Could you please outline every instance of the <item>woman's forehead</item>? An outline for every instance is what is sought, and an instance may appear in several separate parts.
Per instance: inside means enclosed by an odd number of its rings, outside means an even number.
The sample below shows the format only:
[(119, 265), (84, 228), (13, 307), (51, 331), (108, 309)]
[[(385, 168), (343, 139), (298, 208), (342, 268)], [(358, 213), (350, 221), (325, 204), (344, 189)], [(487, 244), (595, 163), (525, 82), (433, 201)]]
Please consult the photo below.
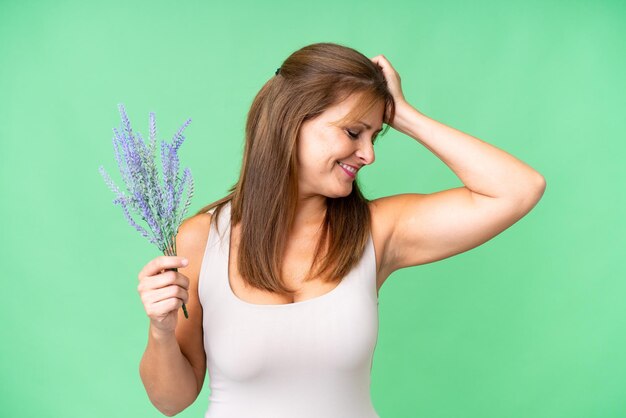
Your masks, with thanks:
[(358, 104), (359, 96), (353, 95), (347, 99), (328, 108), (323, 114), (324, 120), (331, 124), (337, 124), (343, 119), (351, 113), (353, 113), (353, 117), (351, 118), (350, 122), (361, 125), (367, 129), (372, 129), (377, 130), (382, 129), (382, 125), (384, 113), (384, 104), (382, 101), (377, 105), (372, 106), (370, 110), (358, 117), (357, 114), (363, 112), (358, 112), (356, 108)]

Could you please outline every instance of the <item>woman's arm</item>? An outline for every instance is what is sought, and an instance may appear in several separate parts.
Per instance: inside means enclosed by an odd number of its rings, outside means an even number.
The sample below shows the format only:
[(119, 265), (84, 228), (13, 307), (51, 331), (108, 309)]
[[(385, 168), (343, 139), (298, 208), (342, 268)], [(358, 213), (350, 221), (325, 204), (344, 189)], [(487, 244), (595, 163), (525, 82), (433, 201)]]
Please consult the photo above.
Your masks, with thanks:
[[(161, 334), (150, 325), (148, 343), (140, 364), (140, 376), (150, 399), (157, 409), (167, 416), (173, 416), (186, 408), (194, 402), (198, 393), (196, 377), (190, 363), (182, 353), (174, 333)], [(182, 317), (182, 321), (187, 320)]]
[(464, 252), (489, 240), (513, 224), (534, 207), (544, 193), (546, 182), (542, 175), (515, 157), (479, 139), (429, 118), (411, 106), (404, 98), (399, 75), (383, 55), (371, 59), (381, 67), (394, 98), (396, 109), (394, 120), (389, 124), (395, 129), (411, 137), (431, 151), (449, 167), (463, 182), (465, 186), (428, 194), (411, 193), (385, 197), (372, 201), (371, 207), (384, 240), (383, 253), (378, 282), (379, 288), (390, 273), (398, 269), (432, 262)]
[(405, 102), (399, 102), (397, 106), (397, 111), (393, 127), (418, 141), (432, 152), (448, 166), (461, 180), (467, 189), (475, 193), (494, 198), (508, 199), (522, 204), (531, 203), (542, 194), (545, 187), (545, 180), (542, 175), (526, 164), (513, 156), (479, 139), (448, 126), (426, 116)]
[(196, 215), (183, 221), (176, 236), (176, 246), (178, 255), (188, 259), (188, 266), (178, 265), (178, 273), (188, 279), (188, 295), (187, 306), (190, 318), (185, 318), (182, 309), (177, 309), (177, 322), (174, 331), (164, 332), (153, 326), (151, 321), (147, 347), (140, 363), (140, 374), (150, 400), (165, 415), (172, 416), (184, 410), (194, 402), (202, 389), (206, 371), (206, 357), (204, 349), (202, 324), (203, 312), (198, 293), (199, 275), (210, 229), (211, 213)]
[(382, 227), (385, 243), (378, 286), (382, 284), (391, 273), (399, 269), (437, 261), (469, 250), (489, 240), (519, 220), (535, 206), (544, 192), (546, 183), (542, 175), (515, 157), (487, 143), (427, 117), (406, 104), (399, 104), (394, 128), (412, 137), (430, 150), (457, 174), (466, 186), (428, 194), (403, 194), (385, 197), (372, 201), (372, 208)]

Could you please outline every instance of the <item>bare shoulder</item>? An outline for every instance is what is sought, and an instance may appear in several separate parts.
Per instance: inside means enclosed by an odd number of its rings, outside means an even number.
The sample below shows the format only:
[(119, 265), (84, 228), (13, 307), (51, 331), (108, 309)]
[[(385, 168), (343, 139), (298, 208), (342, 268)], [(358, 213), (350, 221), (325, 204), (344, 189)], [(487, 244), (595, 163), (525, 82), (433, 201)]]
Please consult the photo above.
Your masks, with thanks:
[(195, 215), (184, 220), (180, 226), (178, 231), (176, 245), (177, 243), (177, 250), (181, 249), (178, 245), (180, 243), (186, 248), (192, 250), (200, 250), (203, 252), (209, 233), (212, 214), (207, 212)]
[[(369, 202), (371, 216), (372, 234), (376, 251), (377, 267), (377, 286), (379, 290), (390, 274), (400, 268), (418, 265), (429, 261), (422, 259), (417, 259), (417, 253), (422, 254), (422, 248), (418, 248), (416, 244), (398, 239), (407, 236), (416, 236), (416, 231), (423, 229), (425, 222), (429, 222), (427, 212), (436, 210), (443, 214), (444, 211), (440, 204), (433, 205), (436, 201), (440, 201), (445, 197), (440, 194), (424, 194), (413, 193), (387, 196), (376, 199)], [(410, 263), (400, 261), (399, 253), (410, 253), (412, 258)], [(406, 246), (401, 250), (400, 246)]]
[(189, 279), (189, 299), (186, 305), (189, 317), (185, 319), (184, 312), (180, 308), (176, 332), (176, 337), (182, 352), (191, 364), (197, 379), (198, 392), (196, 396), (200, 393), (205, 378), (206, 368), (206, 358), (203, 339), (202, 316), (202, 307), (199, 300), (198, 290), (199, 274), (209, 234), (212, 214), (208, 213), (201, 213), (184, 220), (180, 226), (176, 238), (176, 245), (177, 255), (189, 259), (189, 264), (178, 271)]
[(387, 198), (380, 198), (368, 202), (371, 218), (371, 232), (374, 245), (376, 262), (377, 282), (377, 292), (386, 279), (392, 272), (385, 257), (387, 250), (390, 236), (393, 230), (393, 218), (389, 215), (396, 203)]

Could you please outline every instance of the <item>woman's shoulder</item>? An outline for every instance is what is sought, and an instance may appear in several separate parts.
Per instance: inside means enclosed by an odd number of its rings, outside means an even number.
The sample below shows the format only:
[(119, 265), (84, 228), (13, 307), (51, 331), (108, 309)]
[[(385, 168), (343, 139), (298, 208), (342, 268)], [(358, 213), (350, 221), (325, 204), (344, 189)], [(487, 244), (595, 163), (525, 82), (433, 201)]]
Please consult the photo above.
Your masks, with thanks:
[(177, 249), (182, 248), (179, 244), (188, 249), (197, 249), (200, 247), (204, 248), (203, 241), (206, 242), (210, 229), (212, 213), (208, 212), (197, 214), (185, 219), (181, 224), (178, 230), (177, 237)]
[(208, 227), (213, 214), (213, 210), (209, 211), (196, 214), (185, 219), (181, 224), (181, 226), (186, 223), (189, 225), (192, 225), (196, 227), (204, 225)]
[(385, 241), (393, 227), (393, 218), (388, 214), (394, 209), (392, 204), (389, 203), (386, 198), (382, 198), (368, 201), (368, 206), (370, 213), (370, 219), (372, 234), (378, 236), (380, 240)]
[(176, 249), (177, 255), (186, 257), (189, 261), (187, 269), (190, 274), (189, 279), (196, 280), (199, 272), (210, 230), (212, 213), (200, 213), (185, 219), (179, 227), (176, 237)]
[(381, 204), (380, 199), (376, 199), (368, 202), (370, 214), (370, 229), (375, 252), (378, 287), (379, 288), (390, 273), (387, 268), (386, 263), (386, 253), (388, 245), (389, 236), (393, 226), (392, 221), (388, 214), (388, 208)]

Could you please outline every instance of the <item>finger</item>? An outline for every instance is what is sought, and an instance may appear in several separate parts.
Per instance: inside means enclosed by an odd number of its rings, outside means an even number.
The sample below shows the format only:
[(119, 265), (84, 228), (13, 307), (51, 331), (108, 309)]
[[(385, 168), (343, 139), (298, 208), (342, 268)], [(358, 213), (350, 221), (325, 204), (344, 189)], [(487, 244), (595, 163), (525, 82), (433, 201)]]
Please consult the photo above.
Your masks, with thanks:
[(148, 315), (159, 316), (167, 314), (175, 310), (178, 310), (182, 305), (182, 301), (179, 299), (168, 299), (161, 301), (154, 304), (149, 307), (146, 307), (146, 311)]
[(172, 285), (164, 288), (157, 289), (144, 296), (144, 302), (149, 304), (153, 304), (161, 301), (173, 298), (177, 298), (184, 302), (187, 302), (189, 298), (189, 293), (184, 289), (176, 285)]
[(179, 286), (185, 289), (189, 289), (189, 279), (181, 273), (169, 270), (168, 271), (152, 276), (143, 277), (138, 286), (138, 290), (139, 292), (162, 288), (174, 284)]
[(380, 54), (370, 59), (373, 61), (376, 62), (387, 62), (387, 60), (383, 54)]
[(164, 270), (182, 267), (186, 265), (183, 261), (184, 257), (178, 256), (160, 256), (153, 259), (145, 265), (138, 275), (140, 281), (142, 277), (153, 276), (159, 273)]
[(386, 74), (388, 66), (381, 58), (376, 57), (371, 60), (380, 68), (384, 75), (385, 74)]

